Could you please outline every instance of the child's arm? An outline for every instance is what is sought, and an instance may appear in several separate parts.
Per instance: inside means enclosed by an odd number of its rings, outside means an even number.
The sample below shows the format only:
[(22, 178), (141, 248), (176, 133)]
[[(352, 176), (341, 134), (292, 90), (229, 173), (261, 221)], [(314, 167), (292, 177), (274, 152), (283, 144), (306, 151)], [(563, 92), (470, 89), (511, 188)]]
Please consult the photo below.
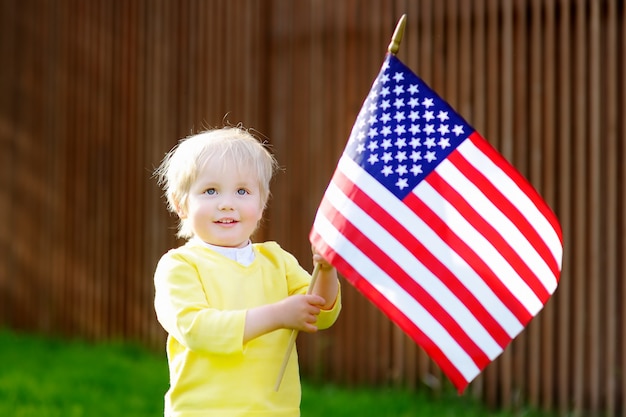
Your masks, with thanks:
[(281, 328), (292, 329), (311, 333), (317, 331), (317, 326), (315, 325), (320, 309), (327, 303), (324, 299), (318, 295), (304, 295), (300, 294), (287, 297), (276, 303), (259, 306), (248, 310), (246, 316), (243, 339), (244, 344), (253, 339), (262, 335)]
[(318, 275), (312, 293), (320, 296), (326, 300), (325, 304), (321, 308), (325, 310), (330, 310), (335, 303), (338, 294), (339, 286), (337, 273), (335, 268), (326, 261), (321, 255), (314, 253), (313, 256), (313, 262), (320, 265)]
[(336, 303), (339, 292), (339, 284), (336, 269), (313, 249), (313, 264), (319, 264), (319, 270), (311, 295), (292, 295), (276, 303), (261, 306), (247, 310), (243, 340), (244, 344), (253, 339), (269, 332), (283, 328), (312, 333), (318, 331), (317, 322), (318, 316), (321, 310), (331, 310)]

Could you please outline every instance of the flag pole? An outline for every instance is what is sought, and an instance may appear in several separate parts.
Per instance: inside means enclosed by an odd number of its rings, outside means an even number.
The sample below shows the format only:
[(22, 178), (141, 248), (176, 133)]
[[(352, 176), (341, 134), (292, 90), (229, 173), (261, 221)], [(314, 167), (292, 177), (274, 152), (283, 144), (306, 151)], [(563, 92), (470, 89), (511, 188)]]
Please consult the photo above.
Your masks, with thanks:
[[(281, 366), (275, 386), (276, 393), (279, 390), (288, 362), (298, 334), (298, 331), (294, 329), (291, 334), (287, 349)], [(320, 268), (320, 264), (317, 262), (312, 273), (312, 277), (307, 291), (307, 295), (311, 294), (318, 276)]]
[(388, 46), (388, 52), (394, 55), (396, 55), (399, 49), (400, 42), (402, 41), (403, 36), (406, 24), (406, 14), (403, 14), (399, 20), (397, 24), (390, 43)]
[[(399, 20), (395, 29), (390, 43), (388, 47), (388, 52), (394, 55), (398, 52), (400, 43), (402, 40), (406, 23), (406, 14), (403, 14)], [(292, 330), (291, 336), (287, 348), (275, 385), (275, 392), (279, 390), (286, 368), (298, 334), (298, 330)], [(319, 272), (320, 264), (318, 262), (313, 271), (307, 294), (311, 294)]]

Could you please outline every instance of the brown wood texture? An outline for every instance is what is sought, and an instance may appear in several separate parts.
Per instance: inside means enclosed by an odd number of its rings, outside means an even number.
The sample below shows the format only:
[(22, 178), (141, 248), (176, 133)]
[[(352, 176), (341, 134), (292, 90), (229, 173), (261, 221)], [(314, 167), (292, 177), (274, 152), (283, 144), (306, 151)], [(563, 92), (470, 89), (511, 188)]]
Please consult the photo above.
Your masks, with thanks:
[[(164, 155), (181, 138), (209, 127), (243, 123), (269, 142), (283, 169), (272, 182), (272, 197), (257, 239), (276, 240), (310, 268), (308, 234), (317, 208), (362, 103), (381, 64), (398, 17), (407, 13), (406, 31), (398, 56), (452, 105), (534, 184), (560, 219), (565, 247), (562, 278), (556, 293), (527, 329), (473, 382), (467, 392), (491, 404), (515, 408), (525, 404), (576, 415), (624, 415), (626, 411), (626, 308), (624, 304), (626, 170), (624, 166), (626, 123), (626, 11), (622, 0), (347, 0), (343, 1), (291, 0), (170, 1), (164, 0), (3, 0), (0, 9), (0, 326), (91, 340), (127, 338), (161, 350), (165, 337), (154, 316), (152, 274), (160, 254), (181, 242), (174, 239), (176, 219), (169, 215), (152, 173)], [(308, 378), (341, 383), (403, 386), (415, 389), (440, 389), (446, 378), (418, 347), (355, 290), (343, 282), (344, 310), (337, 324), (326, 332), (298, 337), (302, 371)]]

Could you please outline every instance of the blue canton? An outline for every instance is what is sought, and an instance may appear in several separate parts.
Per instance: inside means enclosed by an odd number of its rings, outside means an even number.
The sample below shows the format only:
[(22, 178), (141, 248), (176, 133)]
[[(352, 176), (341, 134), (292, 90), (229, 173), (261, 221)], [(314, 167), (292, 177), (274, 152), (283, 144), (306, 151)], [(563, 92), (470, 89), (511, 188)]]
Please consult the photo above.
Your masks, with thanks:
[(344, 152), (350, 157), (398, 198), (403, 199), (407, 195), (473, 131), (470, 125), (420, 79), (394, 56), (388, 54), (356, 121)]

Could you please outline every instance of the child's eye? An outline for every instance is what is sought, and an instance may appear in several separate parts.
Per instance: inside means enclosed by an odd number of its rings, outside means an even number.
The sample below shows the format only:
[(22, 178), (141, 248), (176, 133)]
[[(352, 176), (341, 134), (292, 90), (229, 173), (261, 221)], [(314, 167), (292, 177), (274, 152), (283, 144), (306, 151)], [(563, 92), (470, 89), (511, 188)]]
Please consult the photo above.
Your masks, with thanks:
[(248, 193), (246, 189), (242, 188), (241, 188), (237, 190), (237, 194), (240, 195), (244, 195)]
[(216, 194), (216, 190), (214, 188), (210, 188), (205, 191), (205, 193), (208, 195), (214, 195)]

